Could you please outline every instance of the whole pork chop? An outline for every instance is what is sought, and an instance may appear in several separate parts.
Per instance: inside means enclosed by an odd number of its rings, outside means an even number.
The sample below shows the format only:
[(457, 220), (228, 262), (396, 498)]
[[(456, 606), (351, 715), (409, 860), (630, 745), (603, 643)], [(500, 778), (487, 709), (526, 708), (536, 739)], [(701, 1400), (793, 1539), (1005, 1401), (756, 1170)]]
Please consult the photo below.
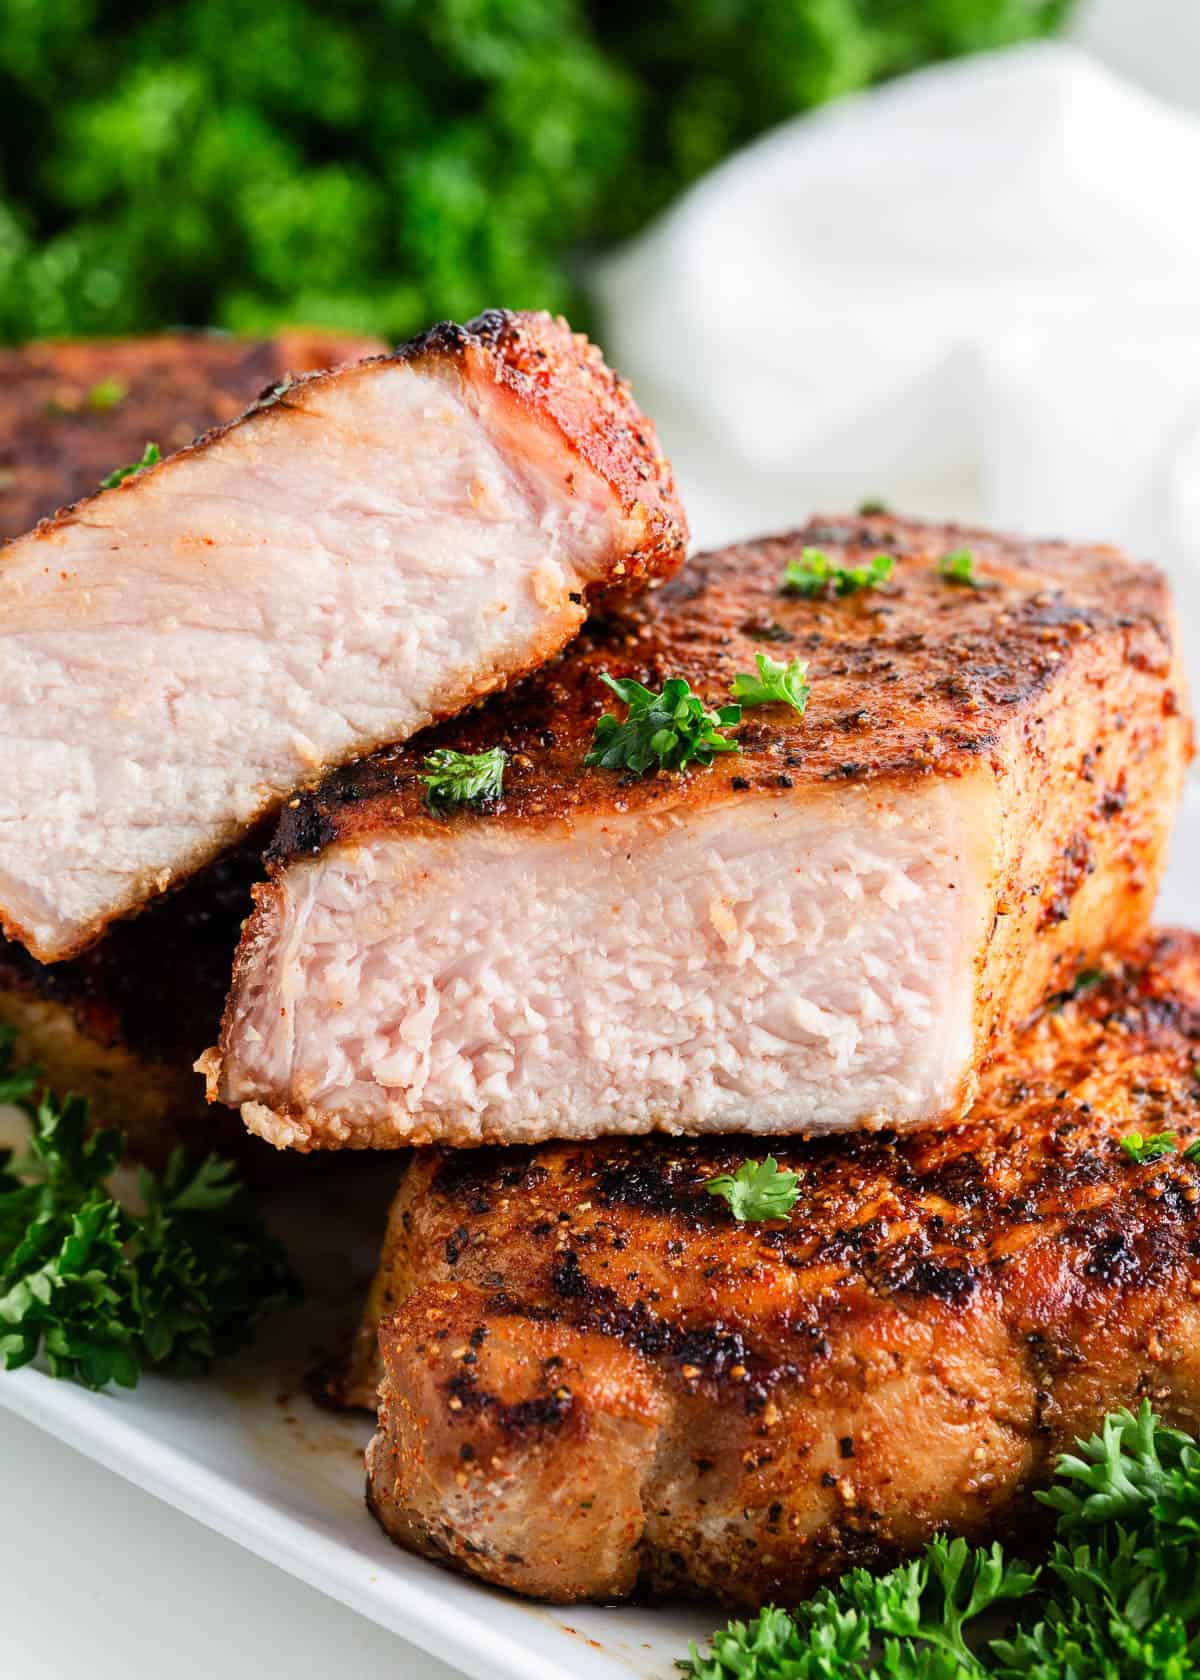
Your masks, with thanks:
[[(211, 1092), (274, 1144), (298, 1148), (504, 1143), (654, 1131), (780, 1134), (930, 1123), (963, 1114), (989, 1053), (1084, 960), (1143, 931), (1154, 899), (1190, 739), (1167, 586), (1161, 575), (1110, 550), (1034, 542), (875, 517), (824, 525), (695, 559), (671, 585), (594, 623), (555, 665), (469, 717), (335, 777), (286, 812), (240, 949), (218, 1049), (206, 1057)], [(782, 702), (749, 709), (713, 766), (638, 776), (584, 762), (601, 712), (622, 713), (601, 676), (631, 677), (657, 691), (678, 675), (715, 708), (760, 655), (807, 661), (811, 693), (803, 716)], [(430, 807), (422, 774), (431, 747), (479, 750), (499, 745), (508, 753), (502, 799), (480, 809)], [(896, 561), (882, 586), (802, 597), (781, 590), (785, 566), (816, 546), (829, 568), (865, 568), (881, 550)]]
[(457, 711), (552, 656), (578, 628), (596, 589), (635, 586), (674, 568), (683, 555), (685, 526), (651, 428), (596, 350), (557, 319), (495, 311), (467, 326), (439, 326), (395, 353), (280, 384), (238, 420), (47, 521), (0, 551), (0, 925), (44, 961), (82, 950), (114, 918), (139, 907), (232, 844), (294, 789), (336, 765)]
[[(798, 1197), (788, 1217), (743, 1224), (704, 1185), (739, 1166), (746, 1141), (635, 1141), (415, 1156), (397, 1198), (349, 1397), (369, 1400), (381, 1374), (379, 1427), (368, 1453), (370, 1504), (401, 1544), (496, 1584), (550, 1600), (676, 1595), (717, 1598), (731, 1605), (793, 1604), (850, 1564), (890, 1564), (944, 1529), (979, 1540), (1017, 1530), (1027, 1545), (1033, 1489), (1049, 1481), (1056, 1456), (1113, 1410), (1147, 1396), (1171, 1424), (1200, 1429), (1200, 1165), (1182, 1152), (1200, 1133), (1200, 935), (1164, 933), (1048, 1009), (990, 1068), (969, 1123), (940, 1133), (780, 1143), (777, 1162), (798, 1175)], [(1175, 1151), (1142, 1163), (1123, 1144), (1132, 1133), (1172, 1135)]]

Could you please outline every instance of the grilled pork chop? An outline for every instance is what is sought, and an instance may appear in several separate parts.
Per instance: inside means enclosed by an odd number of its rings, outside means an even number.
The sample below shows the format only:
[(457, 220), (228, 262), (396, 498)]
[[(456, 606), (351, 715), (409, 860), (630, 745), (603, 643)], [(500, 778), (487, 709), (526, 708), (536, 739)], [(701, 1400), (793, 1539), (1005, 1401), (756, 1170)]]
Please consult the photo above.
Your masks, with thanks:
[(651, 429), (595, 350), (552, 317), (492, 312), (467, 327), (439, 326), (395, 353), (283, 385), (229, 426), (43, 523), (0, 553), (0, 725), (6, 772), (0, 787), (0, 923), (43, 961), (82, 950), (108, 923), (194, 871), (320, 771), (454, 712), (553, 654), (579, 626), (591, 591), (646, 582), (682, 558), (685, 527)]
[(383, 1366), (378, 1429), (368, 1452), (369, 1498), (384, 1527), (402, 1544), (500, 1585), (551, 1600), (690, 1594), (748, 1606), (795, 1603), (820, 1581), (854, 1563), (883, 1564), (915, 1550), (940, 1528), (980, 1539), (1029, 1522), (1032, 1490), (1049, 1479), (1055, 1456), (1115, 1407), (1148, 1395), (1171, 1423), (1200, 1428), (1200, 1165), (1178, 1153), (1138, 1165), (1120, 1141), (1132, 1132), (1200, 1137), (1200, 935), (1158, 934), (1123, 968), (1046, 1011), (987, 1073), (970, 1123), (948, 1131), (781, 1144), (778, 1162), (799, 1175), (799, 1197), (788, 1219), (740, 1225), (704, 1182), (739, 1165), (744, 1144), (652, 1140), (417, 1155), (402, 1183), (374, 1296)]
[[(17, 1029), (16, 1057), (39, 1064), (59, 1097), (73, 1090), (90, 1100), (92, 1124), (124, 1130), (131, 1157), (161, 1164), (175, 1143), (232, 1151), (246, 1135), (237, 1122), (215, 1134), (191, 1063), (220, 1016), (240, 924), (250, 908), (249, 886), (260, 874), (258, 850), (247, 850), (222, 861), (138, 920), (120, 924), (77, 960), (47, 967), (17, 944), (0, 939), (0, 1024)], [(18, 534), (59, 506), (89, 492), (114, 463), (137, 458), (149, 437), (175, 448), (206, 428), (234, 418), (265, 384), (383, 350), (373, 341), (317, 333), (293, 332), (259, 342), (194, 332), (134, 340), (39, 344), (0, 353), (0, 537)], [(238, 1152), (257, 1165), (266, 1152), (253, 1148)]]
[(246, 340), (208, 333), (176, 333), (142, 339), (36, 343), (22, 349), (0, 350), (0, 540), (16, 537), (62, 506), (88, 496), (114, 468), (140, 458), (148, 440), (156, 440), (164, 452), (182, 447), (203, 431), (236, 418), (257, 393), (292, 376), (380, 353), (386, 348), (376, 340), (294, 330), (267, 340)]
[[(218, 1050), (205, 1058), (212, 1092), (273, 1143), (299, 1149), (536, 1140), (652, 1131), (794, 1133), (960, 1117), (988, 1051), (1089, 955), (1141, 932), (1151, 909), (1189, 741), (1165, 580), (1108, 549), (1079, 549), (869, 517), (701, 557), (663, 591), (596, 622), (555, 666), (469, 717), (336, 777), (286, 813), (240, 950)], [(713, 706), (761, 653), (808, 660), (812, 693), (803, 717), (782, 703), (748, 711), (736, 735), (742, 749), (701, 770), (636, 777), (583, 763), (598, 715), (614, 705), (601, 672), (660, 686), (680, 674)], [(478, 750), (500, 743), (509, 755), (502, 802), (491, 809), (433, 813), (423, 802), (422, 761), (434, 745)], [(849, 566), (886, 549), (897, 563), (885, 588), (796, 600), (779, 592), (785, 563), (816, 544)], [(947, 581), (938, 560), (969, 543), (980, 587)]]

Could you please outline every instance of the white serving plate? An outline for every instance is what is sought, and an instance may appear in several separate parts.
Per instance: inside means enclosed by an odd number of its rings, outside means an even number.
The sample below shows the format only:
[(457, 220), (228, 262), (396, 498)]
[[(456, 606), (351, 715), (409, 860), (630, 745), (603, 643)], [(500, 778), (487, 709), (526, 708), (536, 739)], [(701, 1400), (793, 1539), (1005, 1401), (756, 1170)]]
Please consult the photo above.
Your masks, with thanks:
[[(325, 1412), (305, 1397), (302, 1378), (320, 1352), (332, 1347), (370, 1268), (396, 1169), (385, 1162), (358, 1165), (279, 1199), (279, 1226), (310, 1287), (305, 1306), (275, 1322), (253, 1353), (200, 1382), (178, 1383), (148, 1377), (132, 1394), (94, 1395), (31, 1369), (0, 1376), (0, 1403), (167, 1502), (479, 1680), (673, 1680), (690, 1638), (704, 1638), (722, 1618), (706, 1609), (546, 1608), (483, 1588), (402, 1553), (387, 1541), (364, 1508), (361, 1454), (370, 1424)], [(1193, 779), (1180, 823), (1158, 919), (1200, 928), (1200, 782)]]

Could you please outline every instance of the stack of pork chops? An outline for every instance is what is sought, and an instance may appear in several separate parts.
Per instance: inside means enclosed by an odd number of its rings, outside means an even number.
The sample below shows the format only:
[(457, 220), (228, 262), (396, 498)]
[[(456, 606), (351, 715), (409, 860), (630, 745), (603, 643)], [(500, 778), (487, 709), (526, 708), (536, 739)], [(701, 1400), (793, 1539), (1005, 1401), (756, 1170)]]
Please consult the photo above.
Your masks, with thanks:
[[(680, 1594), (790, 1603), (848, 1564), (905, 1555), (945, 1527), (977, 1539), (1021, 1522), (1063, 1446), (1142, 1394), (1171, 1422), (1200, 1429), (1200, 1168), (1185, 1148), (1200, 1132), (1200, 936), (1148, 927), (1192, 739), (1169, 589), (1159, 572), (1118, 553), (862, 514), (696, 557), (655, 430), (593, 347), (549, 316), (496, 311), (362, 360), (371, 345), (295, 335), (267, 346), (196, 338), (97, 349), (125, 399), (91, 406), (78, 346), (12, 354), (8, 379), (80, 435), (55, 458), (20, 424), (2, 456), (16, 530), (54, 501), (83, 488), (65, 469), (98, 448), (144, 466), (18, 535), (0, 553), (0, 1014), (59, 1082), (84, 1091), (147, 1157), (232, 1121), (284, 1151), (417, 1149), (408, 1162), (340, 1398), (379, 1411), (367, 1469), (371, 1508), (400, 1543), (493, 1582), (551, 1600)], [(1137, 1131), (1179, 1143), (1150, 1162), (1124, 1144)], [(155, 463), (141, 446), (221, 423)]]

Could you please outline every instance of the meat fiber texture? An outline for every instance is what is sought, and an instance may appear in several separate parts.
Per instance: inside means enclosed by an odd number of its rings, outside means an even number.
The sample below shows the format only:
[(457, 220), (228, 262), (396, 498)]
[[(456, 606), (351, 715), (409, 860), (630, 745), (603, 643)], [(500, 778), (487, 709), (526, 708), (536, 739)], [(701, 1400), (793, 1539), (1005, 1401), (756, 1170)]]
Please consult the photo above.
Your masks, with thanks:
[(651, 429), (595, 349), (552, 317), (495, 311), (464, 328), (443, 325), (391, 354), (281, 384), (234, 423), (45, 522), (0, 552), (0, 729), (6, 772), (0, 791), (0, 924), (43, 961), (63, 959), (229, 846), (295, 789), (335, 766), (455, 712), (554, 654), (578, 628), (595, 589), (637, 586), (676, 566), (686, 530)]
[[(256, 1167), (268, 1156), (236, 1122), (214, 1128), (191, 1063), (219, 1020), (241, 921), (250, 909), (250, 885), (259, 873), (258, 853), (251, 849), (225, 859), (143, 917), (123, 922), (74, 961), (44, 966), (16, 943), (0, 939), (0, 1024), (15, 1029), (17, 1061), (37, 1063), (57, 1096), (75, 1092), (88, 1099), (92, 1125), (122, 1129), (130, 1156), (161, 1166), (174, 1145), (236, 1152)], [(373, 341), (298, 330), (261, 341), (205, 333), (175, 333), (146, 339), (45, 343), (0, 353), (0, 537), (15, 536), (60, 506), (88, 493), (115, 464), (138, 458), (149, 438), (177, 448), (207, 428), (235, 418), (262, 388), (294, 375), (380, 353), (385, 347)]]
[[(1168, 590), (1159, 573), (1116, 554), (875, 517), (832, 523), (699, 558), (662, 591), (594, 623), (556, 665), (470, 717), (333, 779), (286, 814), (237, 962), (219, 1046), (205, 1058), (212, 1093), (275, 1145), (301, 1149), (531, 1141), (651, 1132), (821, 1133), (868, 1125), (914, 1126), (962, 1116), (993, 1048), (1083, 961), (1142, 932), (1153, 902), (1190, 741)], [(761, 652), (807, 660), (812, 693), (803, 717), (781, 704), (748, 711), (736, 735), (741, 750), (700, 769), (638, 777), (583, 764), (598, 715), (616, 706), (600, 675), (632, 676), (654, 688), (678, 674), (714, 706)], [(490, 809), (435, 813), (423, 802), (422, 759), (433, 744), (478, 750), (499, 743), (510, 754), (502, 800)], [(798, 600), (779, 589), (785, 564), (814, 545), (849, 566), (886, 551), (897, 563), (884, 587)], [(968, 544), (978, 586), (947, 581), (938, 562)]]
[[(988, 1071), (970, 1123), (946, 1131), (781, 1144), (779, 1165), (798, 1174), (798, 1198), (788, 1218), (741, 1225), (704, 1184), (741, 1163), (744, 1140), (651, 1140), (416, 1155), (396, 1201), (351, 1399), (382, 1374), (377, 1432), (368, 1451), (369, 1502), (400, 1544), (494, 1584), (553, 1601), (689, 1595), (747, 1607), (795, 1603), (850, 1565), (887, 1566), (945, 1530), (979, 1541), (1016, 1532), (1024, 1548), (1057, 1456), (1113, 1409), (1147, 1396), (1172, 1425), (1200, 1429), (1200, 1165), (1181, 1153), (1200, 1133), (1200, 935), (1164, 933), (1050, 1007)], [(1131, 1131), (1173, 1133), (1178, 1151), (1139, 1165), (1121, 1143)], [(377, 1318), (381, 1365), (367, 1358)]]

